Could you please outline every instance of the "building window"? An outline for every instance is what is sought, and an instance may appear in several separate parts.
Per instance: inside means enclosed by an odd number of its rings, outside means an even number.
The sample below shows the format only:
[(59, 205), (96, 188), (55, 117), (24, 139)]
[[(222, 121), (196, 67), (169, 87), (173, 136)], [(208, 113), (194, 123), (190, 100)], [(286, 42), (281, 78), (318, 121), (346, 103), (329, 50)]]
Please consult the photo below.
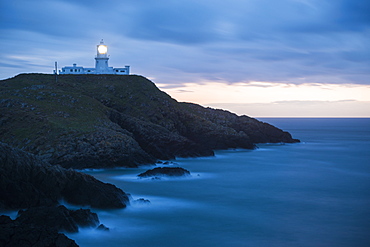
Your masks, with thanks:
[(91, 72), (89, 69), (87, 72)]
[(73, 72), (73, 69), (70, 69), (70, 72)]

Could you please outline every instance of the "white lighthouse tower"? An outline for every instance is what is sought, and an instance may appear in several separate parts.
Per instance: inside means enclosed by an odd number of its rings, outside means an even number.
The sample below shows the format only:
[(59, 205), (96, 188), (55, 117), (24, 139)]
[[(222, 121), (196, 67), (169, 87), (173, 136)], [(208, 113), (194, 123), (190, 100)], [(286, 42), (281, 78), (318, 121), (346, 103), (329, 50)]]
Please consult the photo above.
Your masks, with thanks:
[(99, 45), (98, 43), (97, 48), (97, 54), (95, 58), (95, 68), (85, 68), (81, 66), (77, 66), (77, 64), (73, 64), (73, 66), (68, 66), (61, 68), (63, 69), (58, 72), (61, 74), (110, 74), (125, 75), (129, 75), (130, 71), (130, 66), (126, 66), (123, 68), (117, 68), (109, 67), (108, 64), (109, 57), (107, 53), (109, 48), (105, 45), (103, 40), (101, 40)]
[(96, 71), (96, 74), (112, 74), (113, 72), (113, 67), (111, 68), (108, 67), (108, 62), (109, 58), (107, 54), (107, 46), (105, 45), (103, 40), (101, 40), (99, 45), (97, 45), (97, 56), (95, 57), (96, 63), (95, 67)]

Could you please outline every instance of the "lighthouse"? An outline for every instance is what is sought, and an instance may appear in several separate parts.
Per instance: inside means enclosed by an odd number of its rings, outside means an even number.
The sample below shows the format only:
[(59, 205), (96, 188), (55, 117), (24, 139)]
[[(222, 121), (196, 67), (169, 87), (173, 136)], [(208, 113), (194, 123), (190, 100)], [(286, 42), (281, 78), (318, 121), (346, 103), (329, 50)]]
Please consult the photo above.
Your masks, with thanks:
[(95, 66), (96, 74), (111, 74), (113, 67), (111, 68), (108, 67), (108, 62), (109, 58), (107, 54), (108, 49), (103, 40), (101, 40), (99, 45), (97, 45), (97, 54), (95, 58), (96, 61)]
[(73, 64), (73, 66), (69, 66), (63, 67), (60, 71), (59, 69), (59, 74), (110, 74), (125, 75), (129, 75), (130, 70), (130, 66), (126, 66), (123, 68), (117, 68), (109, 67), (108, 62), (109, 58), (107, 45), (105, 45), (103, 39), (102, 39), (98, 45), (97, 45), (95, 61), (95, 68), (85, 68), (81, 66), (77, 66), (77, 64)]

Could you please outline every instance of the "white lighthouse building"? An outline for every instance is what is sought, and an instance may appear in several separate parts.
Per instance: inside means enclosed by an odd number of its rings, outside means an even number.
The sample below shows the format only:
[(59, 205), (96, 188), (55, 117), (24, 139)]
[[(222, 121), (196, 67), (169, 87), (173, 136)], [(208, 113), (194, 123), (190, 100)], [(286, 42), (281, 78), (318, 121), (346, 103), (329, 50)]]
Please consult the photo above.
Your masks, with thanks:
[(73, 66), (69, 66), (63, 67), (60, 71), (59, 69), (59, 74), (110, 74), (127, 75), (129, 74), (130, 66), (126, 66), (123, 68), (117, 68), (109, 67), (108, 64), (109, 57), (107, 53), (108, 49), (106, 45), (104, 43), (102, 39), (99, 45), (97, 45), (97, 54), (95, 58), (96, 62), (95, 63), (95, 68), (85, 68), (81, 66), (77, 66), (77, 64), (73, 64)]

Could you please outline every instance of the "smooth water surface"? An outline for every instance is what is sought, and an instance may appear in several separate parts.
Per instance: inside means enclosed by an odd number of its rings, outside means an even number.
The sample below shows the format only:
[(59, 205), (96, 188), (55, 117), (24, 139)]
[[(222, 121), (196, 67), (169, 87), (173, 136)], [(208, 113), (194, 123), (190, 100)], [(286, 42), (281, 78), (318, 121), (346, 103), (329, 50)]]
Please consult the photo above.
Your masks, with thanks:
[(370, 119), (271, 119), (262, 120), (292, 133), (293, 137), (301, 139), (302, 143), (281, 145), (279, 144), (261, 145), (255, 150), (237, 150), (217, 151), (215, 158), (177, 159), (174, 164), (189, 170), (193, 176), (187, 178), (154, 180), (136, 178), (138, 174), (150, 168), (86, 171), (101, 180), (114, 184), (132, 195), (133, 199), (143, 198), (151, 200), (150, 204), (133, 204), (124, 210), (102, 211), (96, 210), (102, 223), (110, 228), (109, 232), (85, 229), (76, 234), (67, 234), (82, 247), (93, 246), (159, 246), (163, 247), (184, 246), (226, 246), (231, 247), (256, 246), (370, 246)]

